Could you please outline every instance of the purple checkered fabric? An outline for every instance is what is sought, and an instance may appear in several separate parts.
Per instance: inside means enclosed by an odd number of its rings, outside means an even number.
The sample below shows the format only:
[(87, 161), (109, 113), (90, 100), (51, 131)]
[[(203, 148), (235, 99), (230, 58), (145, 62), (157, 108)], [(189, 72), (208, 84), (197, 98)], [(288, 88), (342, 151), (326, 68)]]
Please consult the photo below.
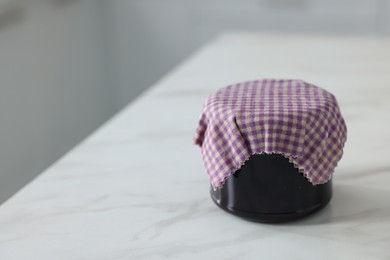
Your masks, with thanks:
[(266, 79), (234, 84), (218, 90), (210, 95), (205, 102), (193, 142), (201, 147), (203, 161), (212, 185), (216, 189), (221, 187), (226, 179), (243, 165), (252, 154), (267, 153), (276, 153), (284, 155), (313, 185), (324, 183), (331, 179), (334, 170), (342, 156), (347, 132), (346, 126), (334, 96), (325, 90), (300, 80), (285, 80)]

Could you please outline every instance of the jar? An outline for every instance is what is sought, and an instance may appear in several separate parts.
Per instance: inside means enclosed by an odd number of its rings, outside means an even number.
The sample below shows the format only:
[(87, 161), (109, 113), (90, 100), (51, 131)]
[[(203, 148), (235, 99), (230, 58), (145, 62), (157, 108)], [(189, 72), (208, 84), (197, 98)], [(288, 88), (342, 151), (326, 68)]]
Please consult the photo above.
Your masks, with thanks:
[(222, 209), (232, 214), (252, 221), (272, 223), (289, 221), (304, 217), (319, 210), (330, 202), (332, 195), (332, 179), (323, 184), (314, 185), (307, 180), (294, 166), (287, 158), (280, 154), (263, 154), (252, 155), (241, 168), (227, 178), (223, 186), (215, 191), (211, 186), (211, 198)]

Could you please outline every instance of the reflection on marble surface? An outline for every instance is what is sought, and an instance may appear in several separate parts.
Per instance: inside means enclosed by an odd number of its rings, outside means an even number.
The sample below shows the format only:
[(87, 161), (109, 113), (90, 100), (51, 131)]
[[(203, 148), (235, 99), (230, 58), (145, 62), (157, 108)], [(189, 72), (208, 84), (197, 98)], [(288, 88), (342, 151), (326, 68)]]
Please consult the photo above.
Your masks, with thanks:
[[(225, 35), (210, 44), (165, 78), (8, 201), (0, 207), (0, 259), (95, 259), (340, 259), (390, 259), (390, 165), (388, 157), (390, 150), (389, 95), (390, 39), (330, 38), (314, 38), (244, 35)], [(347, 123), (349, 133), (344, 156), (334, 174), (334, 195), (330, 205), (308, 218), (289, 223), (269, 225), (249, 222), (227, 214), (215, 206), (209, 197), (209, 183), (197, 148), (190, 143), (202, 105), (208, 93), (230, 83), (264, 77), (289, 78), (301, 78), (325, 88), (335, 94)]]

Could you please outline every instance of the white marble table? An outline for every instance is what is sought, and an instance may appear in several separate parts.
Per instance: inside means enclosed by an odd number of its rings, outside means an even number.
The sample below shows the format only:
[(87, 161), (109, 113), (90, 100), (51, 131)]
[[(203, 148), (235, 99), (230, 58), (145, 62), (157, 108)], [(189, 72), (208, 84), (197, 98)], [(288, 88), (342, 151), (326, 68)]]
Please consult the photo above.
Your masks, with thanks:
[[(226, 34), (207, 45), (162, 80), (0, 207), (0, 260), (33, 259), (45, 260), (80, 259), (344, 259), (390, 259), (390, 101), (390, 39), (309, 37), (244, 34)], [(227, 214), (215, 206), (209, 197), (209, 183), (200, 158), (200, 150), (191, 143), (201, 106), (208, 93), (229, 83), (266, 77), (299, 78), (323, 87), (336, 95), (348, 126), (349, 134), (344, 156), (335, 172), (334, 183), (334, 195), (330, 205), (318, 213), (301, 221), (275, 225), (252, 223)]]

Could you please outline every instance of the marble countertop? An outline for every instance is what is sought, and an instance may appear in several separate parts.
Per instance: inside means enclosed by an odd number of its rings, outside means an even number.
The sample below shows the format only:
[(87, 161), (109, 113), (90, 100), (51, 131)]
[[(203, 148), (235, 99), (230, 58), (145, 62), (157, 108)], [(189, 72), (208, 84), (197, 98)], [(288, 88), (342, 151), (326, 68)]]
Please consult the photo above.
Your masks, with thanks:
[[(382, 38), (285, 36), (245, 33), (229, 33), (221, 36), (205, 46), (160, 81), (0, 207), (0, 260), (31, 259), (91, 259), (95, 260), (106, 259), (390, 259), (390, 101), (390, 38)], [(209, 196), (209, 183), (201, 160), (199, 148), (191, 143), (202, 104), (210, 92), (231, 83), (260, 78), (297, 78), (316, 84), (332, 92), (337, 97), (349, 131), (344, 156), (335, 172), (333, 199), (328, 206), (316, 214), (296, 222), (281, 224), (262, 224), (249, 222), (230, 215), (215, 206)]]

